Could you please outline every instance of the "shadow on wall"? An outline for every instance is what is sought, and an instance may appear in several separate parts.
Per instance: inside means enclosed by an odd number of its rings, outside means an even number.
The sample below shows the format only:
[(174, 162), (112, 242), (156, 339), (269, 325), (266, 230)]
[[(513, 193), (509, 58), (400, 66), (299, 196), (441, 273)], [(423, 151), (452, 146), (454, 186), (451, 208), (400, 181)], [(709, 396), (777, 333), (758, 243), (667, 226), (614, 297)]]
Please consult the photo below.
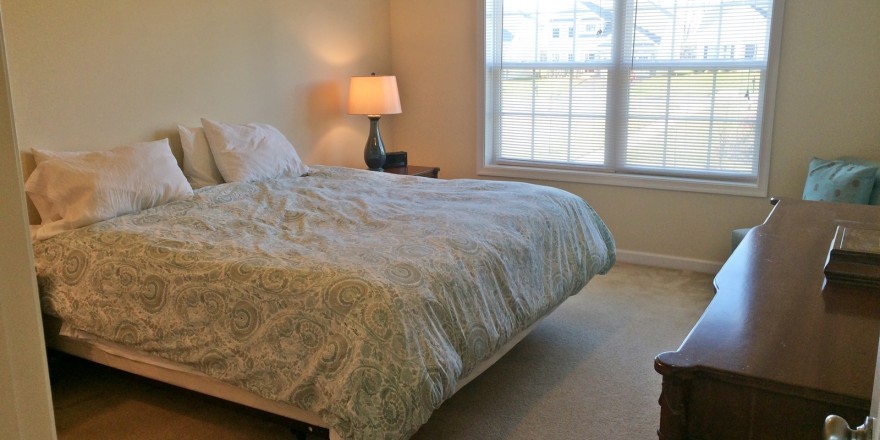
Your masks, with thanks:
[(303, 87), (307, 89), (304, 94), (306, 98), (305, 108), (310, 109), (305, 116), (309, 127), (315, 132), (323, 132), (328, 131), (335, 127), (340, 121), (345, 112), (343, 105), (342, 93), (338, 82), (332, 81), (323, 82)]
[[(26, 182), (28, 178), (33, 171), (36, 165), (33, 155), (30, 151), (22, 151), (20, 154), (21, 158), (22, 174), (24, 181)], [(31, 201), (29, 197), (25, 197), (27, 205), (27, 211), (30, 225), (36, 225), (40, 223), (41, 219), (34, 205)]]

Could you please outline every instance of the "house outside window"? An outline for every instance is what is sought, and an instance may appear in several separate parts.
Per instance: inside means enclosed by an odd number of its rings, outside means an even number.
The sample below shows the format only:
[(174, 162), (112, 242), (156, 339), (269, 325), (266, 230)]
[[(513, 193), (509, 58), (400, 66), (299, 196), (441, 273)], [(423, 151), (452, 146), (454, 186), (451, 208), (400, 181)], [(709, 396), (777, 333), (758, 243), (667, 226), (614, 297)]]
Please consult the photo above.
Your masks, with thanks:
[[(486, 0), (485, 100), (484, 141), (480, 156), (480, 175), (545, 179), (708, 192), (766, 196), (777, 59), (783, 0), (621, 0), (554, 2), (535, 0)], [(566, 21), (588, 31), (563, 41), (542, 40), (540, 30), (550, 23)], [(545, 64), (544, 50), (565, 50), (569, 55), (564, 63), (554, 54), (552, 65)], [(502, 30), (515, 35), (508, 43), (499, 40)], [(559, 28), (553, 28), (553, 38), (557, 38)]]

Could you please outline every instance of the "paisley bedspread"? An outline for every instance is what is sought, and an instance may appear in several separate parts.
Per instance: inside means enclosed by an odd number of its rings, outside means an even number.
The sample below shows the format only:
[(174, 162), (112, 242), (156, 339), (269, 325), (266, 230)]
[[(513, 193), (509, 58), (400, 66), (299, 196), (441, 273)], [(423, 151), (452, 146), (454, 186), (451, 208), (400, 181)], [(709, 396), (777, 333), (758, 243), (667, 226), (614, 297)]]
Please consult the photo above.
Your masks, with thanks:
[(86, 332), (183, 364), (260, 395), (317, 413), (345, 439), (400, 439), (410, 437), (456, 388), (456, 381), (512, 337), (581, 289), (593, 275), (605, 273), (614, 264), (614, 241), (601, 219), (582, 199), (559, 189), (521, 183), (472, 180), (438, 180), (333, 167), (314, 167), (310, 176), (257, 183), (224, 184), (198, 191), (193, 198), (95, 224), (33, 244), (43, 310)]

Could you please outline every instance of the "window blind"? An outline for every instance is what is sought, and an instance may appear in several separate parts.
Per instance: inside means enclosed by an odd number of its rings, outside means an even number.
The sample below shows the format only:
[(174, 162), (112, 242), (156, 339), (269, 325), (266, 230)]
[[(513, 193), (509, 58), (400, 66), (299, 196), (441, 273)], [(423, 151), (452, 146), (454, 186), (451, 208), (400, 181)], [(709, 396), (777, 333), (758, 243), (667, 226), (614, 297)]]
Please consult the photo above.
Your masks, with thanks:
[(754, 182), (757, 178), (761, 157), (761, 135), (774, 0), (486, 0), (486, 108), (487, 112), (486, 145), (492, 163), (531, 167), (554, 167), (653, 175)]

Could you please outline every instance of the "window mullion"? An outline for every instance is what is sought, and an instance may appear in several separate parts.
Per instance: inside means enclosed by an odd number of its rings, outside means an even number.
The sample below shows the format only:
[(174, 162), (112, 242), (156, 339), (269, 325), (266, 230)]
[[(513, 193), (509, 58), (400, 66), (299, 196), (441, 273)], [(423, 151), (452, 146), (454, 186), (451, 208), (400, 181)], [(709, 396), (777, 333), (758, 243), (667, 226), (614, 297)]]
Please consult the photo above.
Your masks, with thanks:
[(530, 126), (531, 124), (530, 137), (531, 144), (530, 153), (530, 157), (533, 161), (535, 158), (535, 145), (536, 137), (535, 139), (536, 115), (537, 87), (536, 81), (539, 76), (539, 70), (533, 70), (532, 80), (531, 78), (532, 86), (531, 109), (531, 115)]
[[(713, 139), (716, 122), (716, 106), (717, 100), (713, 98), (711, 101), (709, 113), (710, 120), (708, 130), (709, 150), (706, 156), (706, 168), (709, 168), (713, 155), (718, 154), (715, 148), (712, 147), (712, 139)], [(712, 93), (713, 97), (716, 96), (718, 89), (718, 71), (714, 69), (712, 79)], [(719, 155), (719, 161), (723, 160)]]
[(626, 45), (628, 0), (615, 0), (614, 9), (614, 36), (612, 54), (612, 63), (608, 75), (605, 134), (606, 138), (606, 167), (613, 171), (619, 171), (624, 165), (624, 160), (626, 140), (626, 88), (627, 74), (624, 67), (625, 43)]
[[(567, 137), (566, 160), (569, 163), (572, 159), (572, 155), (573, 137), (572, 133), (573, 125), (573, 114), (574, 88), (574, 72), (576, 68), (573, 64), (568, 70), (568, 106), (567, 129)], [(578, 17), (578, 0), (573, 0), (573, 13), (572, 24), (570, 29), (574, 29), (574, 33), (569, 35), (572, 39), (572, 45), (571, 52), (572, 56), (568, 57), (568, 62), (577, 61), (574, 59), (577, 52), (577, 47), (578, 35), (577, 31)]]
[(663, 142), (662, 165), (666, 168), (669, 164), (669, 149), (670, 141), (669, 137), (670, 131), (670, 121), (672, 82), (674, 74), (671, 69), (666, 80), (665, 110), (664, 117)]
[[(537, 86), (536, 81), (539, 76), (539, 70), (534, 68), (531, 80), (532, 84), (531, 111), (531, 117), (530, 124), (531, 128), (530, 133), (530, 158), (535, 161), (535, 149), (536, 113)], [(535, 40), (535, 60), (539, 60), (540, 40), (540, 25), (536, 25)], [(535, 15), (538, 19), (539, 24), (541, 14), (537, 2), (535, 4)]]

